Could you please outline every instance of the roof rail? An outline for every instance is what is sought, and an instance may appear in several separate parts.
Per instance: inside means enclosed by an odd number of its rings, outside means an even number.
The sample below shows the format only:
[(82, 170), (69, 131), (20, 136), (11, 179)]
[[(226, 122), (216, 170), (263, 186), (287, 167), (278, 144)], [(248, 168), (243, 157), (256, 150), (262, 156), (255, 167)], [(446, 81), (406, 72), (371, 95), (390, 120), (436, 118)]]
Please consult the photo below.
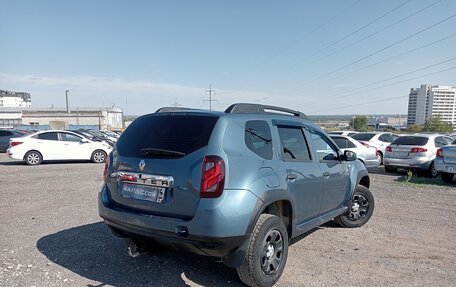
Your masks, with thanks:
[(154, 113), (160, 113), (173, 112), (185, 110), (195, 110), (195, 109), (183, 107), (161, 107)]
[[(275, 106), (257, 104), (245, 103), (237, 103), (228, 107), (225, 111), (225, 113), (233, 113), (237, 114), (252, 113), (270, 113), (279, 114), (283, 113), (309, 120), (309, 118), (303, 113), (299, 111), (289, 109)], [(274, 112), (268, 112), (272, 110)], [(280, 113), (273, 113), (278, 112)]]

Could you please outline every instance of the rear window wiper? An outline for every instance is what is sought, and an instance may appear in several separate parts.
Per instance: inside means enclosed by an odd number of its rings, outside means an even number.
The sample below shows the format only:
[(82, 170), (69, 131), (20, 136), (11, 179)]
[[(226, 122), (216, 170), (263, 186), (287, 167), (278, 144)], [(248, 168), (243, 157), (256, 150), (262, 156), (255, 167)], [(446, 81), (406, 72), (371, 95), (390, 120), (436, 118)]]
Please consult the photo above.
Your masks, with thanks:
[(186, 154), (182, 152), (170, 150), (154, 148), (142, 148), (141, 151), (144, 155), (161, 155), (180, 156), (185, 156)]

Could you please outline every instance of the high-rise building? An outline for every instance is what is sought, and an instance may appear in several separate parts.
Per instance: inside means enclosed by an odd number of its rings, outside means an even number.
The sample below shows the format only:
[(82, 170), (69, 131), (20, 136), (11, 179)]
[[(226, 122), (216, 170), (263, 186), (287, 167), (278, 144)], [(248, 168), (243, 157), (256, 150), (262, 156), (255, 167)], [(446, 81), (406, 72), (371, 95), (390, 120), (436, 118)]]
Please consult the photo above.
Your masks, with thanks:
[(19, 92), (14, 92), (10, 91), (0, 90), (0, 107), (31, 107), (31, 96), (29, 93)]
[(455, 128), (456, 126), (456, 86), (422, 85), (420, 88), (411, 88), (409, 96), (408, 111), (407, 125), (420, 125), (424, 124), (426, 120), (434, 116), (439, 116), (445, 122), (451, 122)]

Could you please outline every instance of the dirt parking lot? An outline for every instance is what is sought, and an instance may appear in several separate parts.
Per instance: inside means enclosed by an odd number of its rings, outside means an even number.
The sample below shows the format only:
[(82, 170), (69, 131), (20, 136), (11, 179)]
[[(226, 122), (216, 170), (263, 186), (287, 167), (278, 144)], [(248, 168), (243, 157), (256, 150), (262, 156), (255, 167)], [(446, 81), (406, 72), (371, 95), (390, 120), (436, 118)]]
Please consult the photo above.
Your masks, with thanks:
[[(205, 257), (164, 249), (132, 258), (127, 256), (123, 242), (112, 235), (97, 214), (97, 193), (102, 183), (101, 175), (103, 166), (89, 163), (54, 163), (31, 167), (9, 160), (4, 153), (0, 156), (0, 286), (242, 286), (234, 270)], [(456, 185), (400, 184), (401, 174), (384, 174), (381, 169), (371, 170), (371, 188), (376, 200), (376, 209), (370, 222), (361, 228), (351, 230), (340, 228), (331, 222), (315, 230), (290, 247), (288, 262), (284, 274), (276, 286), (454, 286), (456, 281)]]

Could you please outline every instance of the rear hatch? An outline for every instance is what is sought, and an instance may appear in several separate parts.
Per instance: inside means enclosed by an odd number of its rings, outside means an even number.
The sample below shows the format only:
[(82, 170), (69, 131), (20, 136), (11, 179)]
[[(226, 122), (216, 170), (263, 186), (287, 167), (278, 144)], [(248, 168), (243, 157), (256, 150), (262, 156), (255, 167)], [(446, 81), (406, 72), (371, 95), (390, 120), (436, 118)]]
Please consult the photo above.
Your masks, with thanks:
[(213, 114), (191, 113), (178, 112), (180, 113), (158, 113), (146, 115), (137, 119), (127, 128), (118, 141), (112, 155), (112, 159), (107, 183), (112, 201), (119, 206), (150, 214), (186, 219), (193, 218), (200, 199), (199, 195), (203, 162), (210, 136), (219, 116)]
[(452, 145), (450, 146), (446, 146), (442, 148), (443, 158), (444, 162), (447, 163), (452, 164), (456, 164), (456, 145)]
[(427, 152), (426, 145), (430, 138), (419, 136), (401, 136), (391, 143), (392, 152), (389, 157), (396, 158), (412, 158), (416, 156), (423, 155)]

